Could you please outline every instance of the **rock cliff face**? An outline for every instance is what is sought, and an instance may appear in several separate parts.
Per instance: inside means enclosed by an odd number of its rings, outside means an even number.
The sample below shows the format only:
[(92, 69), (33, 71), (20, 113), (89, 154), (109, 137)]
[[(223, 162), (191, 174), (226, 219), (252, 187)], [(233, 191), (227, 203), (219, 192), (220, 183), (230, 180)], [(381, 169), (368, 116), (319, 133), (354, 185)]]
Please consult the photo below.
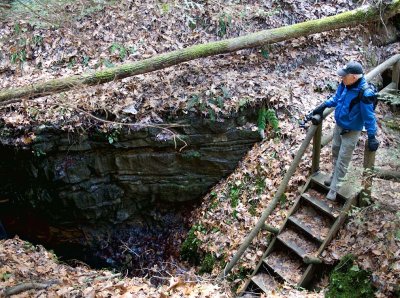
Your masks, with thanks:
[(239, 116), (212, 121), (193, 114), (184, 115), (168, 119), (171, 129), (176, 133), (175, 137), (167, 131), (152, 127), (137, 129), (124, 128), (108, 133), (89, 130), (79, 134), (62, 132), (53, 128), (42, 126), (37, 128), (35, 132), (36, 137), (30, 145), (22, 149), (4, 145), (1, 147), (0, 178), (3, 182), (0, 187), (0, 195), (10, 199), (10, 203), (32, 207), (47, 217), (53, 223), (75, 223), (121, 222), (136, 215), (160, 202), (172, 203), (196, 200), (206, 193), (209, 188), (232, 171), (239, 161), (255, 142), (259, 140), (259, 134), (243, 125), (251, 120), (254, 124), (254, 115), (249, 111)]

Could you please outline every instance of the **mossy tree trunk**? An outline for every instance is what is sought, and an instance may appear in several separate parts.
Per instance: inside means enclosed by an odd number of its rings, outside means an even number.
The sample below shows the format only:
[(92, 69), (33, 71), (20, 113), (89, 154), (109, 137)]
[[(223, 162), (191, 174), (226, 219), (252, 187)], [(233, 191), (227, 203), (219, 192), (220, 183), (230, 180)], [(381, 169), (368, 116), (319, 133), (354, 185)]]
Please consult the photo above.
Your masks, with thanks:
[(360, 8), (333, 16), (318, 19), (279, 28), (261, 31), (240, 37), (197, 45), (152, 57), (144, 60), (126, 64), (100, 71), (81, 74), (59, 79), (55, 79), (27, 86), (8, 89), (0, 91), (0, 102), (11, 100), (15, 101), (19, 98), (33, 98), (69, 90), (77, 87), (90, 86), (108, 82), (169, 67), (183, 62), (215, 55), (233, 52), (244, 49), (252, 48), (312, 34), (389, 18), (400, 12), (400, 0), (394, 0), (383, 9), (372, 6), (364, 6)]

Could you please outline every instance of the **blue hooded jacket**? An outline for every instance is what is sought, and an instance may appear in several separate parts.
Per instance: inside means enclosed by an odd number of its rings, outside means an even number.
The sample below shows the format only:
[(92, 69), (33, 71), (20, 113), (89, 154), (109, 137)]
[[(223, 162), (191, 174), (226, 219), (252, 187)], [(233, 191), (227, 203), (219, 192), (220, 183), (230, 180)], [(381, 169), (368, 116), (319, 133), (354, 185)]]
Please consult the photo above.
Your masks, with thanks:
[(325, 106), (330, 107), (336, 107), (334, 116), (337, 124), (342, 128), (352, 130), (361, 131), (365, 125), (369, 137), (375, 136), (377, 129), (373, 103), (374, 91), (369, 88), (367, 88), (358, 103), (357, 100), (359, 93), (367, 83), (364, 77), (362, 77), (352, 85), (346, 86), (342, 83), (338, 86), (335, 96), (325, 101)]

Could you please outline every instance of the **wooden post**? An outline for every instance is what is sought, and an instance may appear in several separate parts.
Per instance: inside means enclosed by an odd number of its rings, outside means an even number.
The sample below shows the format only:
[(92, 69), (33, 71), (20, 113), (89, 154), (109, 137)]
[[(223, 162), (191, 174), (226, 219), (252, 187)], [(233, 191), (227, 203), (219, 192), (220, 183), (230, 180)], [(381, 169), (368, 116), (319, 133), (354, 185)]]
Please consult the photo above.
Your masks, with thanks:
[(310, 175), (312, 175), (317, 172), (319, 171), (320, 157), (321, 148), (322, 128), (322, 119), (321, 122), (317, 127), (317, 129), (313, 139), (313, 146), (312, 161), (312, 165)]
[(363, 169), (364, 167), (363, 178), (363, 189), (360, 196), (360, 206), (366, 206), (371, 204), (371, 196), (372, 180), (372, 176), (374, 167), (375, 159), (375, 151), (370, 151), (368, 148), (368, 139), (365, 143), (364, 154)]
[(392, 82), (395, 83), (395, 89), (399, 89), (400, 73), (400, 60), (399, 60), (393, 65), (392, 76)]

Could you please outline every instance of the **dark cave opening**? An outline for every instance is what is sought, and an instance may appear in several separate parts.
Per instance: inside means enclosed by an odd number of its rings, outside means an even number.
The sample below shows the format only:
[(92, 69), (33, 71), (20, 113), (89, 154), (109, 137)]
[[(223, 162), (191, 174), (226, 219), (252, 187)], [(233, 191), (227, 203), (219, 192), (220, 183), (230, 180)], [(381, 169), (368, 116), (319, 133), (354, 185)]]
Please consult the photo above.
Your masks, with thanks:
[(147, 212), (143, 212), (133, 220), (128, 220), (122, 223), (114, 224), (103, 223), (96, 225), (73, 224), (58, 226), (47, 221), (40, 212), (31, 208), (24, 208), (7, 203), (0, 205), (0, 235), (4, 238), (12, 238), (17, 236), (36, 245), (43, 245), (46, 249), (54, 252), (58, 260), (73, 266), (80, 265), (87, 265), (94, 269), (100, 269), (105, 268), (114, 270), (128, 276), (137, 277), (148, 276), (153, 284), (163, 283), (168, 275), (185, 269), (180, 261), (180, 247), (186, 236), (189, 229), (189, 217), (198, 204), (197, 202), (166, 204), (159, 204)]

